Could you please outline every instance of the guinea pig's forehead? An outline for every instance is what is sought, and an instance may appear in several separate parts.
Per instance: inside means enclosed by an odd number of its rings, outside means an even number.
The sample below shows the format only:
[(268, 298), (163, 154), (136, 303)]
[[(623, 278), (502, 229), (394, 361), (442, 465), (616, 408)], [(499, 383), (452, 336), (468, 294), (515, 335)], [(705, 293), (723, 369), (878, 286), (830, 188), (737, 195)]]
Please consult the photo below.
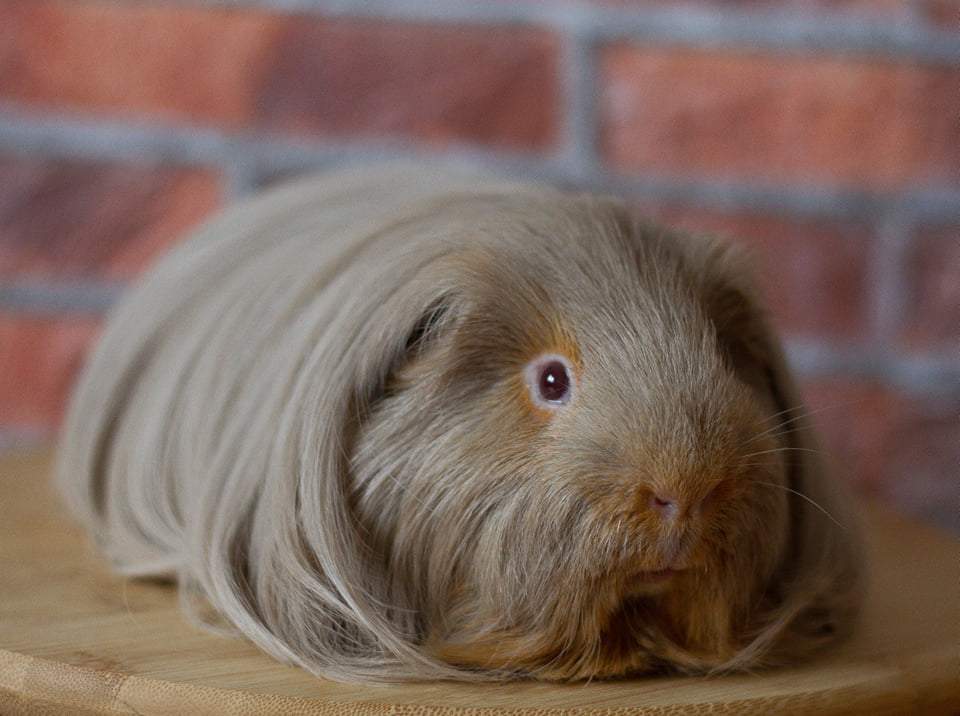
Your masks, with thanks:
[(542, 241), (528, 243), (511, 263), (523, 276), (526, 283), (537, 286), (543, 294), (549, 295), (554, 302), (568, 310), (583, 308), (590, 310), (636, 296), (639, 287), (637, 282), (636, 258), (621, 246), (612, 245), (607, 237), (584, 236), (565, 241)]
[[(632, 324), (651, 311), (655, 290), (639, 275), (637, 249), (631, 238), (615, 232), (610, 222), (597, 219), (593, 221), (566, 221), (528, 227), (518, 234), (486, 233), (467, 253), (461, 265), (466, 269), (466, 283), (488, 298), (495, 297), (494, 303), (516, 308), (522, 305), (533, 312), (549, 314), (570, 326), (573, 332), (595, 340), (601, 337), (603, 328), (614, 330), (621, 324)], [(484, 307), (489, 308), (491, 303), (483, 301)]]
[(561, 289), (554, 302), (555, 311), (578, 346), (586, 367), (594, 372), (611, 371), (630, 375), (638, 381), (648, 370), (655, 374), (657, 365), (684, 365), (691, 362), (714, 362), (717, 347), (713, 338), (711, 325), (698, 303), (681, 294), (670, 295), (638, 282), (629, 282), (620, 277), (606, 284), (581, 286), (575, 291)]

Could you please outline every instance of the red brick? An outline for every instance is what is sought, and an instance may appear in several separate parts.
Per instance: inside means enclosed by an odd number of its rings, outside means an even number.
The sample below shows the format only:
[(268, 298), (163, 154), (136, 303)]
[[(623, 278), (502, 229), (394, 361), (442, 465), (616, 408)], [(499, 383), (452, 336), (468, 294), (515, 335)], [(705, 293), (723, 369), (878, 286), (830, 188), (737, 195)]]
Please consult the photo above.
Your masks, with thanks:
[(93, 340), (100, 330), (99, 322), (94, 319), (24, 317), (8, 313), (0, 313), (0, 428), (23, 428), (48, 432), (60, 423), (72, 383)]
[(207, 170), (162, 166), (68, 161), (53, 162), (27, 158), (0, 157), (0, 276), (15, 276), (127, 278), (137, 273), (220, 203), (221, 189), (217, 175)]
[(838, 377), (811, 381), (804, 385), (804, 396), (831, 468), (838, 477), (852, 480), (861, 490), (875, 494), (907, 511), (960, 531), (960, 483), (957, 479), (957, 467), (960, 463), (960, 397), (955, 386), (945, 386), (942, 394), (924, 397), (906, 395), (875, 381)]
[(866, 288), (865, 267), (870, 247), (870, 234), (868, 228), (857, 224), (817, 220), (803, 220), (747, 213), (731, 214), (680, 206), (658, 205), (644, 207), (643, 212), (677, 228), (722, 236), (746, 248), (757, 280), (776, 326), (782, 331), (797, 335), (826, 338), (840, 342), (851, 342), (863, 337), (866, 321)]
[(906, 307), (902, 331), (905, 342), (912, 347), (937, 348), (954, 350), (960, 361), (960, 225), (940, 227), (927, 227), (919, 231), (912, 241), (903, 267), (906, 283), (905, 295)]
[(792, 181), (883, 188), (899, 187), (914, 181), (957, 181), (960, 177), (960, 97), (960, 69), (828, 56), (811, 57), (730, 51), (704, 51), (619, 44), (604, 48), (601, 59), (602, 152), (608, 163), (621, 170), (730, 179)]
[(96, 1), (79, 3), (56, 0), (2, 0), (0, 8), (4, 21), (0, 34), (0, 95), (35, 106), (172, 121), (194, 120), (236, 127), (248, 121), (256, 105), (256, 92), (263, 56), (273, 45), (282, 23), (263, 13), (224, 9), (206, 10), (183, 7)]
[(556, 140), (558, 115), (557, 46), (551, 34), (521, 28), (458, 27), (351, 21), (297, 23), (282, 38), (284, 49), (267, 71), (260, 98), (260, 120), (271, 129), (343, 135), (408, 134), (436, 142), (464, 140), (522, 148), (546, 148)]
[(273, 15), (247, 9), (208, 8), (130, 3), (0, 0), (5, 22), (0, 31), (0, 97), (30, 106), (163, 121), (206, 124), (232, 129), (252, 128), (306, 134), (411, 136), (434, 142), (464, 141), (518, 148), (546, 148), (556, 141), (559, 94), (556, 39), (545, 31), (514, 27), (472, 27), (323, 19), (312, 16)]
[(924, 16), (934, 25), (943, 29), (956, 31), (960, 29), (960, 3), (956, 0), (920, 0), (919, 5)]
[(877, 492), (885, 470), (883, 461), (884, 443), (888, 438), (898, 402), (895, 395), (882, 384), (876, 382), (838, 377), (804, 382), (801, 387), (803, 399), (819, 438), (829, 466), (840, 477), (854, 481), (860, 488), (870, 492)]

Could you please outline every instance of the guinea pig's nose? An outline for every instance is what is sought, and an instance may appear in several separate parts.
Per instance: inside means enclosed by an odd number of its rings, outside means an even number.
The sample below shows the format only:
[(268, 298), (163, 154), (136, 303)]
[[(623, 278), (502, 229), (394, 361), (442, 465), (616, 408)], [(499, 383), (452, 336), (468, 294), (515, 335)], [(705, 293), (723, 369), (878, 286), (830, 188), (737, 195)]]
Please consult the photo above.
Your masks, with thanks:
[(661, 515), (665, 519), (672, 520), (676, 515), (678, 511), (677, 501), (672, 495), (653, 493), (650, 499), (650, 503), (653, 509)]

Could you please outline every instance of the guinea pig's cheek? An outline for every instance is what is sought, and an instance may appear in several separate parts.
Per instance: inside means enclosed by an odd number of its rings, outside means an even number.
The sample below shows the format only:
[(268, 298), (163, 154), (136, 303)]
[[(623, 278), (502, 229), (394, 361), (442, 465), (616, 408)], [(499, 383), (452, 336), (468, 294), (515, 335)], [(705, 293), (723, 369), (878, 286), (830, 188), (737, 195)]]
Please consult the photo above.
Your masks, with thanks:
[(505, 395), (497, 408), (501, 411), (505, 408), (509, 414), (500, 416), (499, 425), (509, 424), (519, 430), (538, 432), (544, 427), (549, 425), (554, 415), (552, 411), (543, 410), (534, 404), (530, 396), (529, 389), (523, 376), (515, 376), (510, 381)]
[(538, 431), (550, 425), (557, 416), (558, 410), (550, 409), (536, 403), (532, 397), (530, 388), (525, 377), (521, 375), (510, 381), (508, 400), (504, 402), (509, 404), (512, 410), (512, 416), (519, 420), (518, 427), (522, 430), (531, 430)]
[(700, 511), (703, 518), (707, 520), (713, 519), (726, 506), (738, 497), (738, 494), (742, 492), (743, 487), (737, 484), (736, 480), (730, 478), (721, 480), (710, 489), (700, 503)]

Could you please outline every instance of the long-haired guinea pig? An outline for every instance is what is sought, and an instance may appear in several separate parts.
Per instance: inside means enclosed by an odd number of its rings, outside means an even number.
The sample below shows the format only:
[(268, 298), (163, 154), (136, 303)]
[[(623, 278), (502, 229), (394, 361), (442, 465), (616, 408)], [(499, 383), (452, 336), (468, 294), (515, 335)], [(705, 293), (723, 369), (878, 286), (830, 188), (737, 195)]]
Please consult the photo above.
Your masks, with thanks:
[(342, 173), (293, 183), (230, 209), (161, 261), (117, 308), (78, 385), (64, 431), (57, 472), (60, 489), (118, 571), (176, 578), (190, 614), (241, 633), (275, 657), (325, 677), (343, 680), (538, 678), (572, 680), (670, 670), (697, 672), (750, 668), (796, 659), (847, 631), (858, 609), (861, 564), (855, 520), (841, 487), (822, 470), (784, 360), (736, 256), (728, 246), (636, 221), (614, 200), (438, 170), (398, 167)]

